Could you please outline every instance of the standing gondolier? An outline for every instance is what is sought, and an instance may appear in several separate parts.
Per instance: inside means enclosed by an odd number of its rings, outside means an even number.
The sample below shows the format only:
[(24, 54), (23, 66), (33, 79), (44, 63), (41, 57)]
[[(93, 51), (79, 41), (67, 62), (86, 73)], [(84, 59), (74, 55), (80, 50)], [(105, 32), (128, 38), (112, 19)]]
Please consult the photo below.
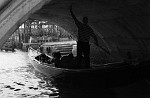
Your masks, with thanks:
[(90, 68), (90, 47), (89, 43), (90, 37), (93, 37), (95, 41), (95, 43), (98, 47), (98, 41), (96, 35), (95, 35), (93, 30), (88, 24), (88, 19), (87, 17), (83, 17), (83, 23), (82, 23), (77, 19), (72, 11), (72, 4), (70, 7), (70, 11), (72, 18), (73, 18), (78, 29), (78, 32), (77, 41), (78, 39), (77, 44), (77, 65), (79, 69), (81, 66), (82, 55), (84, 55), (85, 63), (86, 67), (89, 68)]

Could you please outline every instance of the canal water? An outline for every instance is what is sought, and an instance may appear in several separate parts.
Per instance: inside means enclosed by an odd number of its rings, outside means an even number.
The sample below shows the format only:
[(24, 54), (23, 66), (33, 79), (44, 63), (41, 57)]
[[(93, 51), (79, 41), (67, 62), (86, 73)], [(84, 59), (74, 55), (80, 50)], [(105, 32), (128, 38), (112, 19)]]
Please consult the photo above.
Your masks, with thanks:
[(94, 96), (96, 96), (93, 98), (99, 98), (98, 94), (94, 91), (88, 90), (86, 90), (91, 88), (82, 89), (78, 88), (79, 89), (73, 89), (59, 88), (52, 85), (50, 79), (48, 79), (43, 75), (34, 70), (28, 59), (27, 53), (22, 51), (16, 50), (16, 52), (0, 52), (0, 98), (85, 98), (83, 97), (90, 98)]
[[(34, 69), (30, 63), (29, 62), (28, 57), (26, 52), (21, 52), (23, 51), (16, 50), (16, 52), (0, 52), (0, 98), (148, 98), (150, 97), (150, 86), (144, 81), (145, 82), (140, 82), (136, 84), (123, 87), (119, 88), (109, 89), (103, 89), (95, 87), (95, 89), (91, 89), (90, 87), (82, 88), (79, 87), (75, 88), (71, 88), (57, 87), (51, 83), (51, 79), (49, 79), (43, 75), (34, 70)], [(147, 96), (145, 96), (143, 97), (143, 94)]]
[(58, 97), (58, 92), (56, 88), (47, 84), (45, 80), (41, 79), (43, 78), (41, 75), (39, 79), (38, 76), (35, 75), (35, 71), (34, 69), (28, 61), (27, 53), (23, 52), (17, 50), (17, 51), (13, 53), (11, 52), (0, 52), (0, 98), (54, 98)]

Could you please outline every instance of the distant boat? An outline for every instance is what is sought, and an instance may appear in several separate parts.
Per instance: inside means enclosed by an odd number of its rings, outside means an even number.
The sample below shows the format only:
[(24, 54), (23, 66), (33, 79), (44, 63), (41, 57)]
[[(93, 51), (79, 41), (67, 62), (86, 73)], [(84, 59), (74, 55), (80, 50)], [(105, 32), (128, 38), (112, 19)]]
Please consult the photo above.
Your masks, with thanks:
[(0, 49), (2, 51), (6, 51), (7, 52), (8, 51), (15, 52), (15, 48), (14, 47), (10, 47), (4, 46)]

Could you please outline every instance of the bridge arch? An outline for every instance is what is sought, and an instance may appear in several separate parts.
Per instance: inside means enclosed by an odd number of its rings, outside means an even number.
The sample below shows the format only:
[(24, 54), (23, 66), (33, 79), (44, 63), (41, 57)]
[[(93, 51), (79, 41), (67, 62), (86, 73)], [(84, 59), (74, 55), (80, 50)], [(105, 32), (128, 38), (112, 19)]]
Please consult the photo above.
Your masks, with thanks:
[[(46, 3), (52, 1), (50, 0), (11, 0), (11, 3), (10, 0), (8, 0), (6, 1), (10, 3), (8, 4), (4, 7), (1, 7), (4, 9), (1, 9), (0, 16), (1, 16), (0, 19), (0, 49), (2, 46), (6, 41), (12, 34), (24, 21), (28, 19), (30, 15), (39, 9)], [(1, 5), (3, 5), (7, 2), (1, 2), (0, 1)]]
[[(9, 37), (24, 21), (30, 17), (31, 18), (36, 18), (47, 19), (51, 21), (64, 28), (72, 31), (72, 34), (76, 35), (74, 31), (76, 30), (76, 28), (71, 17), (70, 18), (69, 8), (70, 4), (74, 4), (73, 6), (73, 10), (79, 20), (81, 18), (85, 15), (88, 16), (90, 24), (98, 32), (97, 35), (103, 38), (107, 44), (107, 45), (111, 51), (111, 55), (112, 54), (118, 57), (126, 58), (126, 54), (128, 51), (132, 52), (133, 56), (133, 57), (141, 59), (146, 58), (150, 58), (150, 45), (149, 47), (150, 39), (149, 28), (150, 24), (148, 20), (150, 20), (149, 15), (149, 9), (150, 9), (148, 0), (129, 0), (132, 2), (121, 0), (115, 0), (113, 3), (112, 0), (5, 0), (9, 3), (7, 7), (3, 6), (3, 10), (0, 10), (0, 46), (1, 48), (3, 44)], [(7, 3), (3, 0), (0, 1), (0, 6), (5, 4)], [(102, 41), (99, 37), (99, 43), (102, 47)], [(41, 8), (40, 12), (38, 9), (40, 9)]]

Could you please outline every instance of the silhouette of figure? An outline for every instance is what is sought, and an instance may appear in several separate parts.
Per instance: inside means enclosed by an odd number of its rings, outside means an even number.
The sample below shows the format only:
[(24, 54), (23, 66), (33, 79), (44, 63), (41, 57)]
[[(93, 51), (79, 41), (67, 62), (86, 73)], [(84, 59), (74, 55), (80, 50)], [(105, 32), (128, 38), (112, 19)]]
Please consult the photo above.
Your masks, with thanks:
[(74, 68), (74, 58), (72, 53), (69, 53), (69, 55), (65, 56), (64, 55), (61, 59), (61, 67), (66, 68)]
[(127, 59), (130, 60), (132, 59), (132, 56), (130, 51), (128, 51), (127, 54)]
[(61, 53), (59, 52), (54, 52), (53, 55), (54, 58), (50, 61), (53, 63), (55, 63), (55, 67), (60, 67), (60, 63)]
[(70, 11), (72, 18), (73, 18), (78, 29), (78, 33), (77, 40), (78, 38), (77, 45), (77, 65), (80, 69), (81, 65), (81, 61), (82, 57), (83, 54), (85, 60), (85, 64), (87, 68), (90, 68), (90, 47), (89, 43), (90, 37), (93, 37), (95, 41), (95, 43), (98, 47), (98, 41), (96, 35), (95, 35), (93, 30), (88, 24), (88, 19), (87, 17), (83, 17), (83, 23), (78, 20), (72, 11), (72, 4), (70, 7)]

